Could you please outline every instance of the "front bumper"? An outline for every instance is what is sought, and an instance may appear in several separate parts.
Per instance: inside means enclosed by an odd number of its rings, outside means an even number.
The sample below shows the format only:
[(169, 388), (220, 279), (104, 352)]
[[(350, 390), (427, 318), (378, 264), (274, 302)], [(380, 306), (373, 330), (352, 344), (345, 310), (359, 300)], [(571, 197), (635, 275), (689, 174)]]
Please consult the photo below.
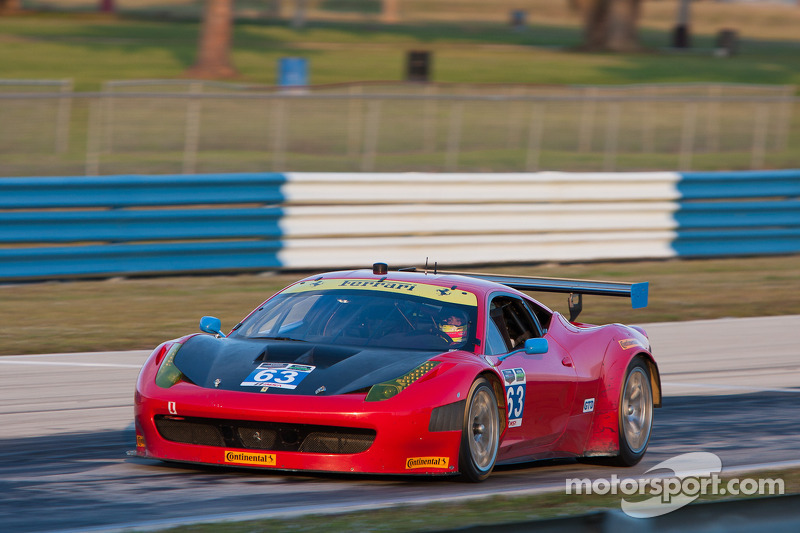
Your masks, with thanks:
[[(458, 457), (461, 431), (429, 431), (431, 406), (409, 406), (404, 395), (380, 402), (365, 402), (365, 394), (318, 397), (260, 394), (206, 389), (187, 383), (181, 383), (166, 389), (140, 381), (135, 400), (135, 421), (137, 436), (137, 455), (165, 460), (217, 465), (300, 471), (388, 474), (452, 474), (458, 472)], [(297, 438), (303, 438), (320, 426), (341, 430), (355, 428), (354, 432), (374, 434), (374, 439), (363, 452), (347, 453), (347, 446), (342, 447), (335, 453), (319, 453), (319, 449), (294, 442)], [(241, 437), (241, 427), (256, 429), (264, 427), (277, 428), (274, 446)], [(207, 423), (219, 427), (220, 438), (199, 437), (191, 432)], [(165, 431), (164, 420), (191, 428), (179, 435)], [(328, 440), (335, 436), (326, 433)]]

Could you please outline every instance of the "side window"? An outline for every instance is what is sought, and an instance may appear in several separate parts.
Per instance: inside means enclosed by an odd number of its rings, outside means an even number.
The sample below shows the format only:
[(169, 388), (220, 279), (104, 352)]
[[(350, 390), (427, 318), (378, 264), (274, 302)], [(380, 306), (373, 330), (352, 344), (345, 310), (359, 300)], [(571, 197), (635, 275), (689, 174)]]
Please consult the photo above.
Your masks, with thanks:
[[(503, 295), (494, 297), (491, 302), (489, 311), (490, 323), (487, 328), (487, 354), (495, 355), (521, 348), (527, 339), (541, 336), (541, 331), (536, 321), (523, 301), (517, 298)], [(501, 339), (504, 347), (503, 352), (496, 352), (495, 349)]]
[(543, 332), (549, 328), (552, 317), (552, 313), (548, 310), (535, 302), (526, 301), (525, 303), (539, 324), (539, 329)]
[(507, 352), (508, 350), (506, 343), (496, 324), (493, 320), (490, 320), (486, 328), (485, 351), (485, 355), (499, 355)]

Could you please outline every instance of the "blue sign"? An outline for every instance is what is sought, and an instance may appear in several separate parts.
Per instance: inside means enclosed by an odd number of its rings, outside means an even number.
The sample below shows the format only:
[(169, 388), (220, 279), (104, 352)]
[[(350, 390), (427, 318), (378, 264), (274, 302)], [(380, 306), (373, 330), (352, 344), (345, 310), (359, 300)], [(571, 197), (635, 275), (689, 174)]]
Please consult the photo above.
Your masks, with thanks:
[(278, 68), (278, 85), (283, 86), (305, 86), (309, 85), (308, 72), (308, 60), (305, 58), (284, 57), (279, 59)]

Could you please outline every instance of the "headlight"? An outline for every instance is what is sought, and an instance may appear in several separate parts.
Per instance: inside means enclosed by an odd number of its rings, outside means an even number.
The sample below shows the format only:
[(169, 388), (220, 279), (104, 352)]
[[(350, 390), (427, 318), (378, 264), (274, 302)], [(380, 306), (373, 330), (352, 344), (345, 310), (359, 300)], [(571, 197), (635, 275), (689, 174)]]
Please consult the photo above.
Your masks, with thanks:
[(379, 401), (388, 399), (400, 393), (406, 388), (421, 378), (440, 363), (439, 361), (428, 361), (417, 367), (408, 373), (395, 379), (381, 383), (372, 386), (367, 395), (366, 401)]
[(155, 381), (158, 386), (165, 388), (169, 388), (177, 383), (182, 379), (183, 375), (179, 369), (174, 365), (174, 357), (183, 344), (175, 343), (168, 350), (158, 370)]

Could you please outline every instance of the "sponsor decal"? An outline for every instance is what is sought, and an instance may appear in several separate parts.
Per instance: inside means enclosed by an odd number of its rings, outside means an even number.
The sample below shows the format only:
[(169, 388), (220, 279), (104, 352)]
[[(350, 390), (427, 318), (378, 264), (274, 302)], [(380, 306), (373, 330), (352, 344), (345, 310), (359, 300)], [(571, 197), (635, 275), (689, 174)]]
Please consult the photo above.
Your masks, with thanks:
[(595, 398), (585, 399), (583, 406), (583, 413), (593, 412), (594, 410)]
[(406, 463), (406, 469), (429, 468), (448, 468), (449, 461), (449, 457), (416, 457), (412, 458), (407, 458)]
[(311, 372), (316, 367), (312, 366), (306, 365), (291, 364), (286, 367), (286, 369), (292, 371), (307, 372)]
[(352, 289), (365, 290), (374, 290), (399, 294), (409, 294), (441, 301), (467, 305), (477, 305), (477, 297), (471, 292), (425, 284), (393, 281), (385, 281), (365, 279), (325, 279), (298, 283), (286, 289), (283, 293), (293, 293), (320, 290)]
[(224, 459), (225, 463), (245, 464), (263, 466), (276, 466), (276, 454), (272, 453), (257, 453), (229, 450), (224, 450)]
[(520, 368), (503, 370), (505, 384), (508, 418), (508, 428), (520, 427), (522, 423), (522, 417), (524, 409), (526, 386), (526, 381), (524, 369)]
[(392, 289), (398, 291), (402, 291), (404, 290), (410, 292), (414, 291), (420, 285), (413, 283), (386, 282), (367, 280), (346, 280), (339, 283), (339, 287), (363, 287), (385, 289)]
[(178, 415), (177, 411), (176, 402), (172, 401), (168, 402), (168, 412), (173, 415)]
[(624, 339), (619, 341), (620, 346), (625, 350), (627, 350), (636, 347), (640, 347), (644, 348), (641, 342), (636, 339)]
[(145, 447), (145, 440), (143, 436), (138, 434), (136, 436), (136, 446), (137, 448), (141, 448)]
[(276, 388), (293, 389), (315, 369), (315, 366), (286, 363), (261, 363), (257, 368), (250, 373), (240, 385), (247, 386), (261, 387), (261, 392), (266, 392), (266, 388), (272, 387)]

